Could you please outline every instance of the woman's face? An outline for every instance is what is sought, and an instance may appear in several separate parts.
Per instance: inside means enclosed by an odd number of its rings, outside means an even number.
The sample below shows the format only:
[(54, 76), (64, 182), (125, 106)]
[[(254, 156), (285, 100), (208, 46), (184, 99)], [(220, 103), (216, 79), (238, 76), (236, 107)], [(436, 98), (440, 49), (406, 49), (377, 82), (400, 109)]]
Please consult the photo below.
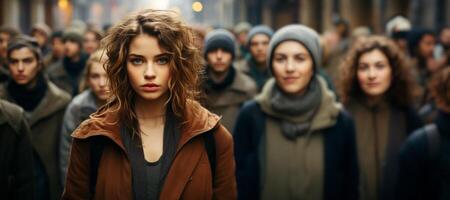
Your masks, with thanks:
[(427, 34), (423, 36), (419, 43), (419, 53), (425, 58), (430, 58), (433, 56), (433, 52), (434, 50), (436, 41), (434, 36), (430, 34)]
[(357, 77), (360, 87), (363, 91), (368, 97), (378, 97), (384, 95), (389, 88), (391, 84), (392, 76), (392, 68), (387, 57), (382, 51), (378, 49), (374, 49), (374, 50), (364, 53), (360, 56), (358, 63), (357, 70)]
[(274, 51), (272, 63), (273, 71), (277, 84), (285, 93), (292, 94), (299, 94), (304, 92), (312, 77), (314, 73), (313, 64), (313, 60), (310, 54), (306, 48), (300, 43), (296, 41), (285, 41), (278, 45)]
[(132, 39), (130, 44), (129, 53), (127, 57), (127, 71), (131, 86), (138, 96), (138, 98), (149, 101), (157, 100), (164, 97), (168, 90), (168, 86), (171, 76), (169, 63), (171, 58), (169, 54), (164, 51), (160, 46), (156, 37), (145, 34), (141, 34)]
[(92, 32), (87, 32), (84, 34), (83, 43), (84, 51), (89, 54), (91, 54), (96, 50), (97, 50), (100, 45), (100, 41), (98, 39), (97, 41), (96, 35)]
[(91, 89), (94, 93), (97, 98), (101, 101), (106, 101), (109, 97), (109, 89), (107, 81), (107, 74), (102, 65), (103, 64), (98, 62), (94, 62), (90, 65), (88, 77), (87, 78), (88, 84)]

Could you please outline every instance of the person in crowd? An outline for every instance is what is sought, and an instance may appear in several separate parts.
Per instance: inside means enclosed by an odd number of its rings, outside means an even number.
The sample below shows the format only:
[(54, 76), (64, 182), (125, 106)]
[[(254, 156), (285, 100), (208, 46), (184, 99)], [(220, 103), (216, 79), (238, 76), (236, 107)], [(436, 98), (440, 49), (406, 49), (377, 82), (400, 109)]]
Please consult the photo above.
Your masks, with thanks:
[(49, 67), (47, 66), (53, 65), (58, 62), (59, 62), (63, 59), (64, 55), (64, 51), (63, 32), (61, 31), (56, 31), (51, 34), (50, 39), (51, 48), (51, 52), (47, 54), (48, 55), (44, 57), (44, 66)]
[(438, 114), (434, 122), (423, 127), (413, 132), (409, 137), (403, 146), (400, 152), (399, 165), (399, 172), (397, 189), (398, 193), (397, 199), (402, 200), (450, 199), (450, 179), (449, 175), (450, 163), (447, 161), (450, 154), (450, 68), (447, 67), (436, 73), (429, 85), (430, 90), (438, 109)]
[(41, 50), (42, 56), (45, 58), (50, 52), (50, 50), (48, 42), (51, 36), (52, 32), (50, 28), (46, 24), (42, 23), (38, 23), (34, 25), (33, 26), (31, 30), (31, 34), (30, 34), (38, 43)]
[(0, 88), (0, 98), (5, 99), (18, 105), (24, 109), (26, 118), (31, 130), (31, 140), (33, 147), (33, 159), (35, 195), (35, 199), (55, 200), (60, 198), (61, 192), (61, 187), (58, 166), (58, 145), (63, 116), (66, 107), (70, 101), (70, 95), (57, 87), (44, 76), (43, 71), (43, 60), (38, 43), (32, 38), (23, 36), (12, 41), (8, 44), (7, 53), (8, 65), (11, 76), (11, 80)]
[(104, 50), (99, 50), (91, 54), (87, 62), (86, 67), (80, 87), (80, 91), (84, 91), (74, 97), (70, 104), (69, 104), (65, 113), (61, 132), (60, 151), (60, 163), (62, 183), (64, 183), (66, 175), (69, 158), (69, 154), (72, 140), (71, 135), (74, 130), (85, 120), (100, 107), (105, 104), (109, 97), (109, 88), (107, 84), (107, 75), (103, 66), (106, 61), (107, 57), (104, 53)]
[(448, 66), (450, 66), (450, 26), (443, 26), (439, 32), (439, 42), (436, 46), (434, 50), (434, 58), (440, 61), (443, 65)]
[(386, 27), (385, 29), (386, 35), (392, 39), (396, 44), (399, 48), (400, 50), (406, 54), (408, 54), (408, 34), (411, 29), (411, 25), (410, 21), (406, 18), (400, 15), (398, 15), (393, 17), (386, 23)]
[(206, 36), (204, 44), (204, 57), (207, 63), (205, 76), (206, 76), (203, 86), (206, 95), (205, 98), (205, 106), (214, 113), (222, 116), (221, 122), (227, 129), (232, 130), (238, 113), (240, 108), (244, 102), (252, 98), (257, 92), (257, 87), (255, 82), (249, 77), (235, 68), (233, 64), (233, 61), (235, 57), (235, 42), (234, 37), (231, 33), (224, 29), (216, 29), (216, 30), (209, 32)]
[(267, 52), (268, 46), (270, 39), (273, 34), (273, 30), (269, 27), (264, 25), (259, 25), (254, 27), (249, 31), (246, 44), (249, 51), (250, 55), (239, 63), (236, 63), (236, 68), (244, 73), (254, 80), (257, 85), (259, 91), (261, 90), (264, 84), (271, 76), (266, 63), (267, 59)]
[[(209, 112), (195, 100), (199, 91), (199, 73), (202, 68), (200, 51), (194, 46), (193, 31), (182, 22), (175, 12), (160, 10), (143, 10), (126, 18), (120, 23), (114, 26), (104, 40), (108, 59), (105, 66), (113, 98), (95, 113), (72, 134), (73, 140), (65, 188), (62, 199), (230, 199), (236, 199), (235, 164), (233, 153), (233, 143), (231, 134), (220, 124), (218, 116)], [(90, 149), (102, 146), (100, 151)]]
[(0, 194), (4, 199), (17, 200), (32, 200), (34, 192), (33, 181), (33, 155), (32, 146), (30, 140), (30, 130), (25, 118), (23, 110), (18, 106), (1, 99), (0, 100), (0, 163), (0, 190)]
[(247, 43), (248, 33), (252, 27), (253, 26), (249, 23), (244, 21), (239, 23), (234, 27), (233, 31), (237, 39), (238, 46), (237, 48), (236, 57), (236, 61), (239, 61), (244, 59), (248, 56), (249, 52), (249, 51), (247, 48)]
[(308, 27), (301, 25), (288, 25), (278, 30), (273, 36), (269, 44), (268, 59), (269, 68), (273, 75), (264, 86), (262, 92), (252, 100), (245, 104), (238, 115), (236, 124), (233, 131), (235, 144), (236, 172), (239, 199), (358, 199), (358, 174), (354, 124), (349, 115), (344, 112), (341, 105), (335, 99), (335, 95), (328, 87), (325, 80), (317, 74), (317, 68), (321, 66), (321, 52), (318, 33)]
[(436, 43), (436, 38), (433, 31), (425, 29), (415, 28), (410, 31), (408, 35), (408, 43), (409, 51), (412, 61), (412, 65), (415, 71), (415, 76), (419, 83), (422, 89), (422, 93), (420, 98), (417, 104), (419, 116), (427, 123), (433, 122), (435, 116), (434, 115), (436, 108), (433, 101), (429, 91), (426, 86), (433, 75), (435, 73), (444, 66), (442, 63), (435, 59), (433, 55)]
[(7, 64), (7, 60), (6, 56), (7, 52), (7, 46), (9, 41), (14, 39), (21, 34), (20, 33), (17, 29), (11, 27), (3, 26), (1, 27), (0, 28), (0, 84), (7, 82), (10, 77), (8, 68)]
[(100, 42), (103, 36), (103, 33), (99, 30), (92, 28), (88, 29), (87, 29), (83, 37), (83, 48), (85, 53), (90, 54), (91, 54), (97, 50), (100, 46)]
[(410, 67), (406, 62), (403, 54), (391, 39), (381, 36), (372, 36), (360, 40), (353, 47), (340, 67), (341, 71), (340, 89), (341, 99), (347, 109), (354, 119), (356, 127), (356, 138), (360, 176), (360, 199), (381, 199), (385, 200), (394, 199), (396, 178), (398, 170), (397, 157), (401, 146), (410, 132), (423, 124), (413, 108), (417, 86), (412, 77)]
[(80, 91), (79, 90), (79, 84), (82, 76), (82, 72), (85, 67), (89, 55), (83, 52), (82, 49), (83, 36), (75, 30), (65, 32), (63, 36), (64, 48), (64, 56), (61, 61), (47, 67), (47, 73), (51, 81), (55, 83), (59, 87), (63, 89), (67, 92), (73, 96), (77, 95)]

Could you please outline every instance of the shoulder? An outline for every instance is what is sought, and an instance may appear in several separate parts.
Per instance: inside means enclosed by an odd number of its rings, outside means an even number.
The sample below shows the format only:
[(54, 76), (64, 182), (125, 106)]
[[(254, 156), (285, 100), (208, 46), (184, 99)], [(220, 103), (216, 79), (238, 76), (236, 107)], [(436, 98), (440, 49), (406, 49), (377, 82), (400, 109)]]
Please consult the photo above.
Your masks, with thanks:
[(69, 94), (65, 91), (56, 86), (53, 82), (49, 81), (47, 81), (48, 85), (49, 92), (52, 94), (56, 101), (56, 99), (57, 99), (59, 103), (68, 104), (70, 104), (69, 103), (71, 99), (71, 95)]
[(17, 132), (19, 132), (23, 122), (24, 122), (24, 117), (22, 108), (5, 100), (0, 99), (0, 118), (4, 118), (14, 129)]
[(253, 93), (254, 95), (257, 91), (257, 86), (253, 79), (241, 72), (237, 70), (236, 72), (236, 76), (232, 87), (236, 90), (241, 91), (248, 93)]
[(249, 68), (249, 67), (247, 59), (242, 59), (237, 61), (234, 63), (234, 67), (235, 65), (236, 70), (240, 71), (244, 73), (248, 73), (250, 69)]
[(216, 142), (217, 149), (220, 151), (220, 149), (224, 149), (229, 148), (232, 146), (233, 142), (233, 138), (230, 132), (224, 126), (219, 123), (215, 128), (213, 131), (214, 133), (214, 138)]

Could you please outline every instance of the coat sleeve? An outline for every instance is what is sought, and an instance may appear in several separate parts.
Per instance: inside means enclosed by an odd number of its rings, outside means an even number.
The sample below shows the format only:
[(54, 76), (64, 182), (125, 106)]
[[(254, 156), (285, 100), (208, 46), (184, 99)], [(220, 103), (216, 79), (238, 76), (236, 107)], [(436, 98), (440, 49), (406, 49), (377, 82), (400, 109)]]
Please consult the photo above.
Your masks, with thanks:
[(345, 181), (347, 182), (345, 190), (345, 197), (342, 199), (355, 199), (355, 200), (359, 198), (359, 188), (358, 190), (359, 182), (359, 174), (357, 154), (356, 145), (356, 135), (355, 126), (353, 121), (351, 117), (347, 114), (343, 113), (346, 117), (345, 118), (345, 123), (347, 132), (347, 136), (345, 148), (346, 148), (345, 153), (347, 160), (345, 163), (347, 166), (343, 169), (346, 169), (347, 180)]
[(71, 134), (79, 123), (79, 118), (77, 115), (80, 111), (74, 104), (70, 104), (66, 110), (63, 119), (63, 123), (61, 129), (61, 133), (59, 150), (60, 154), (60, 169), (62, 181), (61, 183), (64, 183), (66, 178), (68, 163), (69, 165), (69, 156), (72, 140)]
[(402, 200), (406, 200), (433, 199), (431, 194), (425, 194), (426, 188), (428, 188), (426, 184), (427, 182), (427, 172), (429, 171), (426, 166), (426, 162), (428, 153), (427, 146), (427, 140), (425, 132), (417, 131), (410, 136), (401, 148), (399, 157), (399, 161), (398, 180), (396, 189), (397, 193), (397, 199)]
[(70, 154), (70, 157), (65, 186), (63, 194), (62, 199), (89, 199), (90, 195), (89, 188), (90, 158), (90, 154), (89, 147), (90, 149), (90, 144), (88, 140), (73, 139), (73, 142)]
[(33, 154), (32, 145), (30, 139), (30, 130), (26, 122), (24, 116), (20, 122), (20, 126), (17, 143), (15, 144), (16, 150), (14, 168), (14, 176), (15, 178), (14, 183), (15, 187), (13, 192), (16, 199), (33, 199), (34, 190), (33, 175)]
[(214, 199), (221, 200), (232, 200), (237, 198), (237, 191), (235, 173), (235, 163), (233, 145), (233, 140), (231, 135), (221, 124), (217, 131), (214, 135), (216, 143), (216, 157), (217, 155), (216, 164), (216, 173), (214, 183), (213, 193)]

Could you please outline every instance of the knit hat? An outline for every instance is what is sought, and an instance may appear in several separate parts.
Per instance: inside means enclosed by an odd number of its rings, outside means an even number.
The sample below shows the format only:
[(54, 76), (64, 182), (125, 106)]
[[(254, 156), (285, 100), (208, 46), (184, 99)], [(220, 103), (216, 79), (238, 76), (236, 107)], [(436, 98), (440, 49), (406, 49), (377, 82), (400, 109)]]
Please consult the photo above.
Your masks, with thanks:
[(396, 16), (387, 22), (386, 27), (386, 34), (390, 37), (394, 37), (398, 38), (401, 36), (395, 36), (396, 31), (397, 32), (401, 32), (402, 33), (407, 32), (411, 30), (411, 25), (410, 21), (406, 18), (402, 16)]
[(231, 53), (233, 58), (235, 57), (235, 37), (228, 31), (224, 29), (217, 29), (208, 33), (205, 37), (204, 54), (205, 59), (207, 54), (207, 53), (214, 50), (219, 49), (219, 48), (230, 53)]
[(246, 42), (247, 46), (250, 46), (250, 43), (253, 37), (258, 34), (264, 34), (268, 36), (270, 40), (273, 34), (273, 30), (269, 27), (265, 25), (258, 25), (254, 27), (249, 31), (247, 38), (247, 40)]
[(233, 31), (237, 34), (241, 33), (242, 32), (248, 32), (251, 28), (251, 24), (247, 22), (241, 22), (239, 23), (235, 26), (235, 27)]
[(63, 36), (63, 40), (64, 42), (67, 41), (72, 41), (78, 43), (80, 46), (81, 48), (83, 40), (83, 35), (80, 33), (76, 31), (72, 30), (67, 30), (69, 31), (64, 32)]
[(272, 71), (272, 64), (273, 54), (276, 47), (281, 43), (288, 40), (295, 41), (302, 43), (312, 56), (314, 64), (314, 68), (320, 67), (322, 63), (322, 56), (321, 47), (319, 41), (319, 36), (316, 31), (306, 26), (302, 25), (287, 25), (278, 30), (272, 37), (269, 46), (269, 55), (267, 59), (267, 63)]
[(34, 25), (33, 24), (32, 31), (32, 32), (37, 31), (39, 31), (43, 33), (48, 37), (50, 37), (50, 36), (52, 32), (51, 30), (46, 24), (42, 23), (38, 23)]

